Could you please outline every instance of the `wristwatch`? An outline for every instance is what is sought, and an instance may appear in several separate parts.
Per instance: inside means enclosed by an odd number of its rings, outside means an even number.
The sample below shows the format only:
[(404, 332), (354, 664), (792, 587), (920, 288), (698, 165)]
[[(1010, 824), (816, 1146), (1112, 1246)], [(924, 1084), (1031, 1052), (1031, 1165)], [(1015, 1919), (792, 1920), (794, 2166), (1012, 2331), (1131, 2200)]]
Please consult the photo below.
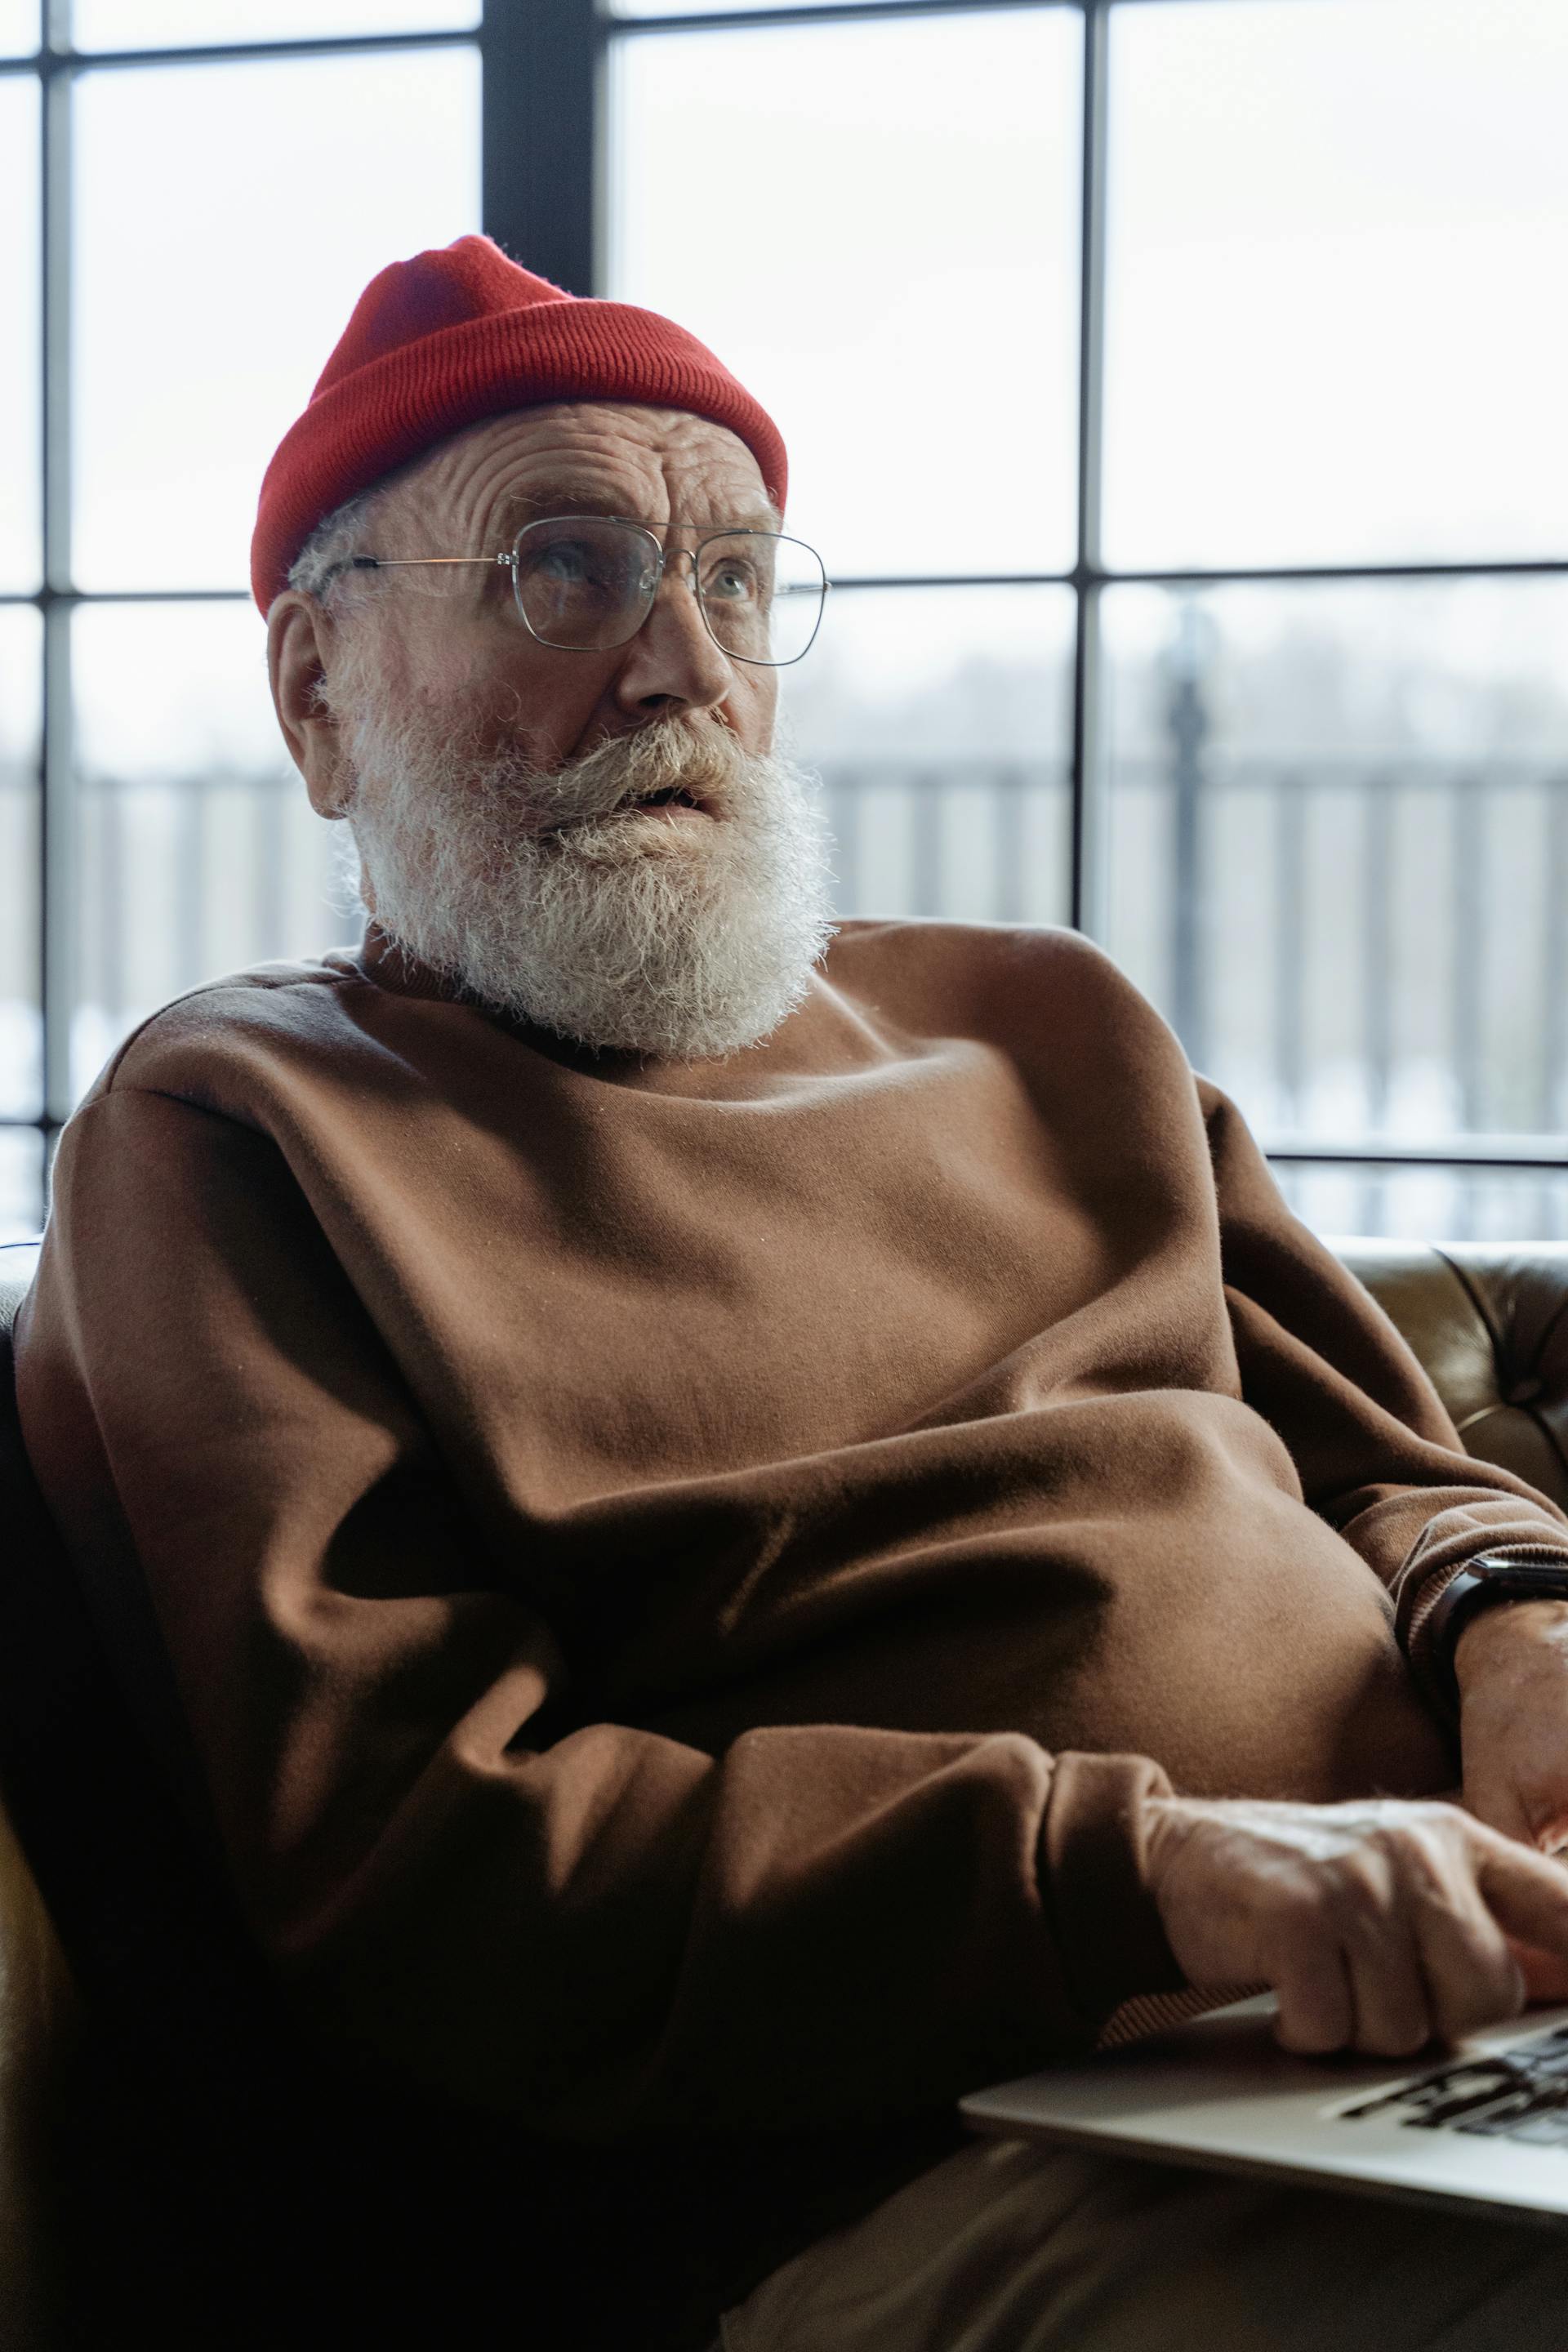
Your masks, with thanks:
[(1506, 1601), (1527, 1600), (1568, 1600), (1568, 1555), (1512, 1549), (1479, 1553), (1449, 1580), (1433, 1605), (1423, 1630), (1434, 1664), (1445, 1683), (1457, 1716), (1459, 1701), (1456, 1660), (1458, 1637), (1479, 1612)]

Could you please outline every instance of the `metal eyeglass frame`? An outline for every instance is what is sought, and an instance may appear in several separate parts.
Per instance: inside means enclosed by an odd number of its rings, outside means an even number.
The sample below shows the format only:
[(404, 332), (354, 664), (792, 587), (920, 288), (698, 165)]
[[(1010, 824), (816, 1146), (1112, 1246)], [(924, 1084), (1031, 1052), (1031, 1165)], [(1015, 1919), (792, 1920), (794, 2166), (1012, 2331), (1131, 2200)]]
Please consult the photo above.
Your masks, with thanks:
[[(706, 533), (689, 549), (666, 547), (649, 527), (629, 517), (565, 515), (536, 519), (519, 532), (510, 549), (486, 555), (390, 559), (363, 555), (348, 556), (329, 567), (323, 577), (323, 584), (343, 571), (484, 564), (510, 570), (514, 604), (531, 639), (551, 651), (608, 651), (631, 642), (651, 615), (671, 553), (690, 557), (690, 583), (708, 634), (728, 658), (755, 667), (784, 667), (803, 660), (816, 641), (831, 585), (816, 551), (786, 534), (742, 527)], [(626, 635), (606, 646), (593, 647), (559, 646), (538, 635), (523, 605), (519, 565), (521, 544), (531, 532), (564, 523), (609, 521), (633, 530), (647, 540), (657, 556), (657, 568), (643, 615)], [(801, 652), (783, 661), (773, 662), (735, 653), (719, 638), (709, 617), (697, 562), (707, 544), (743, 536), (785, 540), (812, 552), (824, 574), (816, 625)]]

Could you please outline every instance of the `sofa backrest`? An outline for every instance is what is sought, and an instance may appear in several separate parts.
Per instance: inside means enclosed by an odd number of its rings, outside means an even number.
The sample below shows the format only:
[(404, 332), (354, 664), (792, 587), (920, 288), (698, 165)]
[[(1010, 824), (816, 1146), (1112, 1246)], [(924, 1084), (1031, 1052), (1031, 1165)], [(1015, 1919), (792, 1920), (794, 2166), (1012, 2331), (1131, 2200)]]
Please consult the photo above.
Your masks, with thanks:
[(1405, 1336), (1433, 1381), (1469, 1453), (1510, 1470), (1568, 1509), (1568, 1243), (1435, 1244), (1343, 1239), (1332, 1244), (1343, 1262), (1365, 1284)]
[(35, 1241), (0, 1244), (0, 1328), (4, 1333), (8, 1352), (10, 1333), (17, 1307), (31, 1280), (37, 1264), (39, 1244)]

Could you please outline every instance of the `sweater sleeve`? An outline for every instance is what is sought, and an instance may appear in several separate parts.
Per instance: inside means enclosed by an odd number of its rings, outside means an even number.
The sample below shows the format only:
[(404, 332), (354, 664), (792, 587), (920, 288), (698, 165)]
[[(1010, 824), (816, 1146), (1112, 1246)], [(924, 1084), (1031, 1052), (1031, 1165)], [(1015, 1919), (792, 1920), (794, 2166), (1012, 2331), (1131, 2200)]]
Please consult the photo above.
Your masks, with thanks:
[(277, 1146), (262, 1132), (183, 1099), (117, 1084), (79, 1112), (62, 1140), (40, 1273), (18, 1337), (18, 1390), (29, 1453), (80, 1571), (121, 1621), (148, 1602), (228, 1872), (253, 1931), (303, 2012), (340, 2046), (397, 2076), (576, 2138), (890, 2119), (1089, 2045), (1122, 2000), (1179, 1983), (1142, 1871), (1144, 1802), (1165, 1780), (1139, 1757), (1052, 1757), (1022, 1734), (929, 1735), (813, 1726), (752, 1730), (718, 1757), (651, 1732), (591, 1720), (551, 1625), (520, 1598), (500, 1541), (467, 1513), (376, 1323), (374, 1298), (332, 1252)]
[(1240, 1114), (1217, 1088), (1201, 1085), (1219, 1204), (1223, 1268), (1245, 1399), (1276, 1428), (1295, 1460), (1306, 1501), (1357, 1550), (1391, 1595), (1400, 1638), (1426, 1699), (1445, 1717), (1451, 1704), (1424, 1635), (1432, 1603), (1464, 1564), (1482, 1549), (1522, 1547), (1568, 1560), (1568, 1519), (1555, 1506), (1503, 1468), (1466, 1454), (1436, 1391), (1390, 1319), (1328, 1248), (1291, 1214)]

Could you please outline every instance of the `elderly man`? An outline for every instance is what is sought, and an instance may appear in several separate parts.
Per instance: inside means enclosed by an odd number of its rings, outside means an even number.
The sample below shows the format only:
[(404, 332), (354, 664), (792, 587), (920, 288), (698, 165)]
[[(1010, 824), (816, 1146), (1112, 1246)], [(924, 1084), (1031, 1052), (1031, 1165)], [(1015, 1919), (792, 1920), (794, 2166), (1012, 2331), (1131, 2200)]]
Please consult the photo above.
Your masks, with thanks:
[(1276, 1987), (1289, 2046), (1406, 2053), (1567, 1986), (1568, 1674), (1568, 1527), (1517, 1480), (1468, 1458), (1393, 1328), (1283, 1206), (1239, 1119), (1103, 956), (1070, 934), (827, 919), (826, 843), (808, 784), (773, 746), (777, 668), (806, 646), (822, 601), (816, 558), (782, 536), (785, 456), (769, 418), (700, 344), (647, 312), (564, 297), (471, 236), (378, 277), (267, 477), (254, 551), (279, 723), (317, 810), (353, 831), (369, 919), (362, 947), (200, 988), (122, 1046), (61, 1141), (51, 1223), (18, 1349), (22, 1414), (39, 1474), (139, 1708), (207, 1808), (247, 1925), (308, 2031), (483, 2161), (453, 2295), (495, 2232), (536, 2343), (699, 2346), (723, 2319), (732, 2352), (1066, 2352), (1205, 2341), (1218, 2347), (1556, 2345), (1568, 2259), (1510, 2231), (960, 2138), (956, 2096), (1252, 1982)]

